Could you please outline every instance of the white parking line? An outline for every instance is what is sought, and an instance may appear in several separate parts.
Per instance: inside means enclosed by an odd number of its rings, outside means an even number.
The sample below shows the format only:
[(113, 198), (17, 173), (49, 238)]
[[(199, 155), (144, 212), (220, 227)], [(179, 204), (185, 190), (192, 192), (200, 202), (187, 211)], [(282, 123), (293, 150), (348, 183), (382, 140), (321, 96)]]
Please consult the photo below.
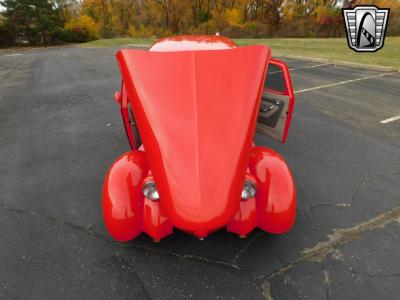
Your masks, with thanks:
[[(295, 68), (291, 68), (289, 69), (290, 71), (302, 69), (306, 69), (318, 67), (323, 66), (330, 65), (332, 64), (326, 63), (322, 64), (320, 64), (308, 66), (301, 67)], [(270, 72), (267, 74), (272, 74), (281, 72), (281, 70), (277, 71)]]
[(356, 79), (354, 79), (338, 82), (330, 84), (323, 85), (315, 87), (300, 90), (293, 92), (296, 94), (297, 94), (314, 90), (331, 87), (338, 85), (340, 85), (354, 82), (359, 81), (375, 78), (389, 75), (398, 74), (397, 70), (396, 72), (387, 73), (383, 73), (381, 74), (368, 76)]
[(380, 123), (385, 124), (398, 120), (400, 120), (400, 115), (390, 118), (380, 121)]
[(9, 56), (7, 57), (14, 56), (19, 56), (22, 54), (18, 53), (13, 53), (15, 54), (6, 54), (3, 56)]

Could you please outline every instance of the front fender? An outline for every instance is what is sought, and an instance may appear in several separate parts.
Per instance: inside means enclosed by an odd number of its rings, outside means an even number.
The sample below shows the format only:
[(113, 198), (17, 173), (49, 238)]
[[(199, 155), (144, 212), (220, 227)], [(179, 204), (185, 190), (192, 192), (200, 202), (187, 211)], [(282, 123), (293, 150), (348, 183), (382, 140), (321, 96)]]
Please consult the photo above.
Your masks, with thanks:
[(104, 218), (107, 229), (112, 237), (120, 241), (127, 241), (133, 239), (143, 231), (142, 221), (144, 198), (141, 191), (142, 184), (149, 171), (146, 160), (145, 155), (143, 151), (132, 151), (122, 155), (113, 163), (108, 172), (105, 179), (103, 189), (103, 200), (102, 205)]
[(294, 181), (291, 173), (284, 159), (277, 153), (271, 149), (260, 147), (254, 147), (251, 152), (249, 163), (249, 169), (252, 175), (256, 178), (257, 184), (256, 202), (257, 210), (257, 226), (262, 229), (268, 232), (277, 234), (287, 232), (293, 225), (295, 221), (296, 211), (296, 193)]

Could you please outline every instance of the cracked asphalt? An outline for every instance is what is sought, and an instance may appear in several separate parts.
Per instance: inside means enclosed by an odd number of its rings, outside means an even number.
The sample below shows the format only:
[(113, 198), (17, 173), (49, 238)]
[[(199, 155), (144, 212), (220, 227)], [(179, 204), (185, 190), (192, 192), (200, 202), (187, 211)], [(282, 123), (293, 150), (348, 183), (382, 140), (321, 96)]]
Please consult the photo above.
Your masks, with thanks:
[[(400, 120), (381, 125), (380, 121), (400, 114), (400, 75), (377, 71), (330, 65), (313, 66), (317, 63), (287, 59), (295, 89), (297, 101), (288, 141), (283, 145), (257, 135), (255, 143), (275, 149), (286, 158), (296, 181), (298, 197), (297, 221), (292, 231), (283, 235), (272, 235), (256, 230), (243, 240), (223, 230), (209, 236), (203, 241), (178, 231), (155, 245), (145, 234), (126, 244), (114, 242), (108, 235), (103, 224), (101, 210), (101, 191), (104, 175), (115, 158), (129, 150), (118, 108), (113, 101), (113, 92), (119, 88), (120, 78), (115, 58), (116, 49), (85, 49), (71, 48), (25, 51), (13, 56), (0, 52), (0, 298), (9, 299), (319, 299), (396, 299), (400, 292)], [(331, 84), (364, 77), (368, 79), (335, 85)], [(272, 81), (281, 74), (270, 70)]]

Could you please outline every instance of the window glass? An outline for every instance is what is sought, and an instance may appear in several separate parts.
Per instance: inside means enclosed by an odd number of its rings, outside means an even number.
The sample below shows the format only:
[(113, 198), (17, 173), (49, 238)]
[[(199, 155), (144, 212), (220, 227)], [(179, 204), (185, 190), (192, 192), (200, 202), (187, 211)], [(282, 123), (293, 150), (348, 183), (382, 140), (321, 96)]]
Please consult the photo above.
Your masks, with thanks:
[(273, 90), (279, 92), (285, 93), (286, 91), (285, 83), (284, 79), (283, 74), (280, 68), (274, 65), (270, 64), (269, 64), (267, 72), (266, 80), (264, 85), (265, 89)]

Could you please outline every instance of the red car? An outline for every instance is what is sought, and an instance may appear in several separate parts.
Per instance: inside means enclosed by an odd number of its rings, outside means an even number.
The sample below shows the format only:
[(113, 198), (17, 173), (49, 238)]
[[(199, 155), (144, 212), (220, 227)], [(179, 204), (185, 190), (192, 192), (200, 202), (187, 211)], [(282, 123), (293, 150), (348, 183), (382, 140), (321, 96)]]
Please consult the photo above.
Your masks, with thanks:
[[(130, 145), (132, 149), (119, 157), (111, 166), (106, 176), (103, 191), (103, 211), (106, 227), (113, 238), (120, 241), (129, 241), (144, 232), (157, 241), (173, 232), (173, 227), (201, 238), (224, 227), (243, 238), (256, 227), (274, 234), (284, 233), (290, 229), (295, 222), (296, 200), (295, 186), (290, 170), (282, 157), (271, 149), (254, 145), (253, 139), (256, 132), (285, 143), (287, 136), (295, 101), (289, 73), (286, 64), (271, 57), (269, 48), (264, 45), (237, 47), (233, 41), (221, 36), (178, 36), (159, 40), (147, 51), (125, 49), (118, 51), (117, 58), (122, 78), (121, 91), (115, 93), (115, 100), (120, 105), (123, 122)], [(267, 70), (270, 65), (275, 66), (283, 79), (280, 91), (265, 88)]]

